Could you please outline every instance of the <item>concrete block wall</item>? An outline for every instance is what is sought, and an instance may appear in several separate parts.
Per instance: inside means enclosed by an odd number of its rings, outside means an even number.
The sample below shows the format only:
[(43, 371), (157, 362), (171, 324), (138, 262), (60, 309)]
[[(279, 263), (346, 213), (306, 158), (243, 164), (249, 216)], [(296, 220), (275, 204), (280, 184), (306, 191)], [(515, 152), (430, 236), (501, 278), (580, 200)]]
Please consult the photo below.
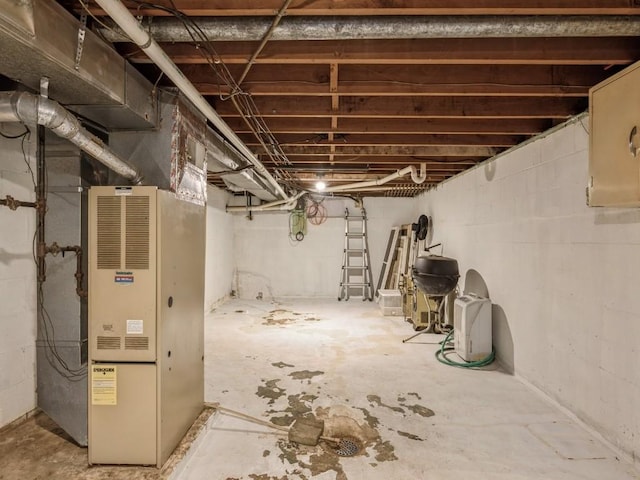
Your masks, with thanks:
[(444, 254), (458, 259), (461, 271), (461, 287), (477, 293), (487, 291), (493, 303), (494, 341), (498, 356), (508, 369), (517, 373), (574, 413), (616, 446), (634, 458), (640, 456), (640, 413), (637, 407), (640, 403), (640, 298), (640, 209), (588, 208), (584, 195), (588, 177), (588, 118), (582, 117), (505, 155), (459, 176), (417, 199), (418, 208), (433, 216), (434, 240), (443, 242)]
[(234, 244), (233, 219), (231, 214), (226, 213), (225, 208), (229, 198), (229, 194), (213, 186), (209, 186), (207, 193), (206, 246), (205, 275), (205, 312), (209, 312), (214, 307), (229, 296), (233, 288), (234, 270)]
[[(303, 241), (299, 242), (289, 238), (289, 213), (255, 213), (252, 220), (248, 220), (244, 214), (234, 214), (236, 281), (237, 293), (243, 298), (256, 298), (261, 292), (264, 299), (283, 297), (333, 297), (337, 299), (341, 272), (345, 227), (344, 212), (347, 207), (352, 215), (361, 213), (351, 200), (339, 198), (328, 198), (324, 203), (329, 218), (320, 225), (307, 224), (307, 234)], [(368, 235), (374, 288), (378, 277), (390, 229), (394, 226), (414, 221), (414, 200), (403, 198), (367, 198), (364, 203), (368, 218)]]
[[(32, 253), (32, 245), (36, 222), (34, 209), (24, 207), (14, 211), (0, 205), (0, 394), (0, 428), (36, 408), (36, 379), (35, 368), (36, 346), (36, 270)], [(9, 195), (22, 201), (34, 201), (35, 197), (32, 179), (22, 153), (22, 139), (11, 140), (0, 137), (0, 199)], [(27, 160), (35, 172), (36, 133), (32, 128), (32, 135), (23, 142)], [(11, 124), (0, 124), (0, 132), (15, 136), (25, 130), (23, 126)]]

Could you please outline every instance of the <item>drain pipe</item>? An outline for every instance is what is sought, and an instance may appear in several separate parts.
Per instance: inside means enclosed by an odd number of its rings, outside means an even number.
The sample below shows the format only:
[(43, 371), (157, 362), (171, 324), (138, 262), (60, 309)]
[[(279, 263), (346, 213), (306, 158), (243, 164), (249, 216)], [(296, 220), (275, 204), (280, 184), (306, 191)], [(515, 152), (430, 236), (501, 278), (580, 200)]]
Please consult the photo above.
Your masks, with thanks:
[(142, 183), (142, 177), (138, 170), (116, 155), (98, 138), (83, 128), (77, 118), (58, 103), (45, 97), (25, 92), (0, 92), (0, 122), (20, 122), (28, 124), (35, 124), (48, 128), (57, 135), (68, 140), (85, 152), (134, 184)]
[(176, 86), (205, 116), (254, 166), (256, 171), (264, 177), (286, 202), (291, 199), (253, 153), (217, 113), (179, 69), (157, 43), (119, 0), (95, 0), (99, 5), (126, 34), (130, 37)]
[(420, 173), (418, 176), (417, 169), (413, 166), (408, 166), (389, 175), (380, 179), (369, 181), (354, 183), (325, 188), (324, 191), (329, 193), (336, 192), (351, 191), (364, 188), (379, 186), (406, 175), (410, 173), (412, 181), (417, 184), (423, 184), (427, 177), (426, 170), (426, 163), (422, 163), (420, 167)]
[[(412, 181), (416, 184), (423, 184), (427, 177), (426, 163), (421, 163), (419, 175), (415, 166), (408, 166), (389, 175), (380, 179), (354, 183), (325, 188), (323, 193), (344, 192), (352, 192), (355, 190), (381, 186), (391, 181), (406, 175), (410, 173)], [(226, 211), (230, 213), (262, 212), (269, 211), (292, 210), (296, 205), (298, 199), (303, 196), (306, 192), (300, 192), (287, 202), (283, 200), (255, 206), (227, 206)]]

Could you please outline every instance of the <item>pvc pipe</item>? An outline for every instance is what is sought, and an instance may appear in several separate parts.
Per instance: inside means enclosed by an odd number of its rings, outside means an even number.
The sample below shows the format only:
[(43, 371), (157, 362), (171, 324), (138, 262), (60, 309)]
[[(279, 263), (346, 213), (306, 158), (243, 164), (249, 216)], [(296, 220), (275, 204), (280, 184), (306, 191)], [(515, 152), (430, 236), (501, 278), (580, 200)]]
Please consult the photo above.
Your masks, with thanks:
[(58, 103), (48, 98), (26, 92), (1, 92), (0, 97), (0, 122), (18, 122), (41, 125), (49, 129), (57, 135), (68, 140), (85, 152), (115, 172), (136, 184), (141, 184), (142, 176), (138, 170), (117, 155), (98, 138), (83, 128), (77, 118)]
[(278, 183), (244, 143), (224, 121), (184, 75), (157, 43), (138, 22), (123, 4), (118, 0), (95, 0), (102, 8), (116, 23), (132, 41), (138, 45), (145, 53), (195, 106), (254, 166), (256, 171), (262, 175), (282, 198), (288, 201), (290, 198)]
[(417, 184), (423, 183), (426, 179), (426, 163), (422, 163), (420, 169), (420, 175), (418, 175), (416, 168), (413, 166), (408, 166), (389, 175), (380, 179), (370, 181), (360, 182), (330, 187), (325, 188), (324, 192), (336, 192), (347, 191), (369, 187), (379, 186), (406, 175), (410, 173), (413, 182)]
[[(389, 175), (380, 179), (330, 187), (324, 189), (322, 193), (344, 192), (342, 191), (350, 192), (361, 189), (367, 189), (370, 191), (378, 190), (380, 186), (400, 177), (411, 174), (411, 178), (414, 183), (420, 184), (425, 181), (427, 176), (426, 163), (421, 163), (419, 175), (415, 166), (408, 166)], [(288, 201), (281, 200), (261, 205), (251, 206), (232, 206), (225, 208), (228, 213), (274, 211), (283, 210), (291, 210), (295, 207), (297, 200), (303, 196), (306, 192), (300, 192)]]
[[(270, 36), (270, 40), (331, 40), (386, 39), (463, 38), (565, 37), (569, 34), (576, 37), (640, 36), (640, 17), (617, 15), (583, 16), (577, 15), (531, 16), (490, 16), (450, 16), (362, 16), (358, 17), (336, 16), (290, 16), (282, 19)], [(192, 17), (196, 24), (211, 41), (259, 41), (268, 33), (273, 21), (272, 17)], [(155, 17), (146, 27), (158, 42), (193, 42), (181, 20), (168, 17)], [(100, 33), (110, 42), (128, 42), (127, 36), (116, 30), (99, 27)], [(103, 5), (108, 0), (96, 0), (105, 10), (110, 11)], [(130, 35), (126, 28), (120, 25), (126, 34)]]

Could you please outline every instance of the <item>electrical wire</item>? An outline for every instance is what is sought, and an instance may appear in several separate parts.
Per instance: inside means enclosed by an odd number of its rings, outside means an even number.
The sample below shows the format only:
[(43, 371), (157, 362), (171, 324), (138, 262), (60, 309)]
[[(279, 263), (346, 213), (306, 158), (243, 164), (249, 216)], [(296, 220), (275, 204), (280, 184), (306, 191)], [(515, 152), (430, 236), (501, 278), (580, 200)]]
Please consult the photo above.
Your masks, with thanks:
[(309, 223), (313, 225), (320, 225), (327, 220), (327, 209), (323, 204), (325, 197), (318, 201), (309, 196), (308, 199), (310, 203), (307, 208), (306, 212)]
[(4, 137), (6, 139), (16, 139), (25, 137), (26, 135), (30, 135), (30, 131), (28, 127), (25, 124), (25, 131), (21, 133), (16, 135), (12, 135), (6, 134), (1, 131), (0, 132), (0, 136)]
[(468, 362), (467, 361), (459, 362), (452, 360), (446, 356), (449, 353), (455, 351), (455, 347), (453, 345), (453, 341), (450, 340), (455, 331), (452, 329), (441, 343), (440, 349), (435, 351), (435, 356), (438, 361), (443, 364), (460, 368), (466, 368), (477, 369), (491, 364), (495, 358), (495, 349), (492, 348), (491, 353), (484, 358), (480, 360)]
[[(291, 179), (289, 173), (276, 168), (282, 165), (292, 165), (276, 139), (269, 129), (261, 115), (251, 95), (244, 91), (240, 86), (224, 63), (206, 34), (194, 20), (176, 8), (172, 7), (150, 3), (140, 0), (133, 0), (142, 8), (152, 8), (168, 13), (180, 20), (193, 42), (194, 46), (200, 53), (214, 72), (217, 85), (219, 98), (223, 101), (231, 100), (243, 120), (258, 140), (266, 153), (274, 164), (274, 175), (278, 180)], [(229, 91), (227, 95), (222, 95), (222, 85), (226, 86)]]

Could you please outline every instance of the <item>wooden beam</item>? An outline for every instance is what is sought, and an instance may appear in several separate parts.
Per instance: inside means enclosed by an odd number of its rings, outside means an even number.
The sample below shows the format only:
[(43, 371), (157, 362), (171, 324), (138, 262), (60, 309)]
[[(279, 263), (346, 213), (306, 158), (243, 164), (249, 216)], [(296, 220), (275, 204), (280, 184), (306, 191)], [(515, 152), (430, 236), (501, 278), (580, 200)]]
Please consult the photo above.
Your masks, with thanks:
[[(496, 65), (342, 65), (336, 92), (332, 92), (330, 72), (326, 65), (281, 65), (276, 68), (268, 65), (255, 65), (242, 87), (253, 96), (375, 96), (437, 96), (441, 95), (470, 96), (528, 96), (587, 97), (589, 88), (616, 73), (620, 68), (605, 68), (601, 66)], [(183, 65), (182, 70), (203, 95), (219, 95), (219, 87), (210, 67), (205, 65)], [(154, 77), (155, 70), (147, 65), (140, 69), (149, 78)], [(237, 74), (238, 66), (231, 66), (230, 73)], [(228, 93), (228, 89), (224, 87), (221, 92)]]
[[(492, 147), (478, 146), (437, 145), (423, 146), (388, 146), (384, 145), (366, 146), (342, 146), (334, 144), (330, 145), (284, 146), (283, 150), (287, 155), (306, 156), (330, 155), (330, 162), (333, 156), (369, 156), (373, 157), (384, 156), (438, 156), (461, 157), (473, 157), (480, 156), (489, 157), (498, 153), (498, 149)], [(267, 154), (262, 146), (255, 148), (255, 151), (261, 154)]]
[[(505, 135), (467, 135), (463, 134), (453, 135), (446, 135), (428, 134), (424, 135), (408, 134), (373, 134), (369, 135), (363, 134), (353, 135), (336, 135), (333, 141), (337, 146), (356, 146), (379, 145), (398, 146), (451, 145), (507, 147), (514, 146), (528, 138), (527, 136)], [(277, 139), (281, 146), (331, 145), (328, 134), (316, 134), (312, 135), (298, 134), (278, 134)], [(255, 146), (259, 144), (253, 135), (240, 134), (241, 140), (249, 146)]]
[[(497, 118), (489, 122), (481, 119), (468, 117), (459, 119), (415, 119), (411, 120), (374, 118), (360, 119), (345, 118), (341, 119), (338, 133), (383, 134), (404, 134), (411, 133), (430, 134), (457, 134), (462, 133), (483, 134), (520, 135), (534, 135), (552, 127), (551, 121), (544, 119), (511, 119)], [(271, 133), (297, 133), (304, 132), (310, 135), (330, 131), (330, 118), (306, 118), (303, 123), (299, 118), (272, 118), (266, 121)], [(236, 133), (250, 133), (244, 122), (239, 118), (230, 117), (225, 121)]]
[[(398, 97), (392, 100), (385, 97), (343, 97), (337, 113), (331, 109), (331, 100), (320, 97), (256, 97), (254, 101), (263, 118), (278, 117), (316, 118), (321, 117), (367, 118), (372, 117), (413, 119), (428, 118), (465, 118), (472, 117), (481, 119), (504, 118), (520, 119), (533, 118), (567, 118), (584, 110), (587, 106), (586, 99), (542, 97), (536, 98), (518, 97)], [(215, 101), (215, 110), (223, 117), (235, 117), (240, 115), (230, 102)]]
[[(539, 65), (627, 65), (640, 58), (640, 45), (635, 37), (583, 37), (579, 38), (559, 37), (553, 38), (406, 39), (331, 41), (281, 41), (267, 44), (255, 64), (367, 64), (371, 65), (400, 64), (434, 65), (445, 64), (490, 65), (508, 64)], [(215, 50), (226, 65), (246, 64), (259, 42), (215, 42)], [(200, 64), (207, 63), (195, 45), (181, 43), (162, 43), (161, 46), (177, 64)], [(150, 59), (135, 44), (118, 44), (118, 50), (133, 63), (151, 63)]]

